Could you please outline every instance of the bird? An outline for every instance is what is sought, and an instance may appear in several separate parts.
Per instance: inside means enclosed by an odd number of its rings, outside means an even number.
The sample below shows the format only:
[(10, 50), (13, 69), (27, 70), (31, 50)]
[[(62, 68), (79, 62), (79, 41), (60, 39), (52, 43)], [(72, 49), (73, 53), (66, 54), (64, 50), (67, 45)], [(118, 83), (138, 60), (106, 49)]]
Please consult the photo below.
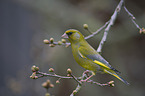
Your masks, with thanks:
[(130, 84), (120, 76), (117, 74), (120, 73), (120, 72), (111, 66), (108, 61), (105, 60), (91, 45), (87, 42), (82, 34), (78, 30), (74, 29), (69, 29), (67, 30), (66, 30), (64, 34), (62, 36), (63, 38), (67, 38), (71, 44), (72, 52), (73, 56), (75, 60), (79, 65), (87, 70), (91, 71), (92, 72), (92, 76), (89, 76), (91, 77), (87, 79), (89, 79), (97, 73), (106, 73), (111, 75), (115, 77), (123, 82), (128, 85)]

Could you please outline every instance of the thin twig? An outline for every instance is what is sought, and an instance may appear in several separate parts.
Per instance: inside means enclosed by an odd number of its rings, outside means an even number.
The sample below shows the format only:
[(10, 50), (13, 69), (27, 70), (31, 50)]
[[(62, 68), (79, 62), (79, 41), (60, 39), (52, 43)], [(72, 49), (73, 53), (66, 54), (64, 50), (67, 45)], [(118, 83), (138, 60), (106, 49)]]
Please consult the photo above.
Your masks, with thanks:
[[(74, 96), (75, 94), (79, 92), (82, 86), (82, 84), (83, 82), (80, 83), (79, 82), (76, 88), (72, 93), (70, 96)], [(83, 72), (82, 77), (81, 75), (81, 80), (80, 81), (84, 79), (85, 77), (86, 79), (86, 75), (85, 72), (87, 71)]]
[(98, 82), (92, 81), (94, 80), (90, 80), (86, 82), (93, 84), (96, 84), (100, 86), (108, 86), (109, 84), (108, 83), (102, 84)]
[(75, 81), (81, 85), (83, 83), (79, 81), (77, 77), (76, 78), (73, 74), (69, 74), (72, 76), (70, 77), (73, 77)]
[[(74, 79), (78, 84), (74, 91), (72, 92), (70, 96), (73, 96), (79, 92), (81, 88), (83, 83), (84, 83), (83, 79), (84, 80), (86, 80), (85, 83), (86, 82), (96, 84), (100, 86), (105, 86), (110, 85), (110, 87), (112, 83), (103, 84), (96, 82), (95, 82), (89, 78), (88, 80), (85, 79), (89, 76), (88, 74), (89, 72), (92, 73), (92, 71), (87, 70), (83, 72), (82, 76), (80, 77), (76, 77), (70, 72), (72, 72), (70, 68), (70, 70), (67, 70), (67, 71), (69, 75), (70, 76), (61, 76), (54, 73), (52, 74), (50, 74), (42, 72), (39, 71), (39, 67), (36, 67), (34, 64), (31, 68), (32, 72), (33, 72), (31, 76), (30, 77), (30, 78), (35, 79), (41, 78), (44, 77), (48, 77), (46, 76), (51, 77), (55, 77), (60, 79), (56, 80), (59, 81), (61, 79)], [(49, 72), (54, 72), (54, 70), (52, 67), (51, 70), (49, 68)]]
[(124, 1), (125, 0), (121, 0), (115, 10), (112, 16), (111, 15), (111, 20), (110, 18), (109, 23), (105, 30), (103, 37), (101, 41), (97, 50), (97, 52), (101, 53), (102, 48), (107, 38), (108, 33), (112, 25), (114, 25), (114, 23), (117, 17), (117, 15), (120, 11), (123, 5)]
[(49, 74), (38, 71), (37, 70), (37, 74), (41, 74), (37, 77), (40, 77), (38, 78), (46, 76), (59, 78), (64, 79), (73, 79), (73, 77), (60, 76), (60, 75), (53, 74)]
[[(63, 46), (67, 46), (71, 44), (68, 42), (65, 43), (62, 43)], [(59, 45), (58, 42), (54, 42), (51, 44), (58, 45)]]
[(94, 35), (98, 35), (96, 34), (100, 33), (101, 29), (102, 30), (108, 25), (109, 21), (107, 22), (100, 28), (95, 32), (94, 32), (88, 36), (84, 38), (87, 39), (88, 39), (94, 36)]
[(81, 87), (81, 85), (79, 83), (76, 88), (72, 93), (70, 96), (73, 96), (80, 91)]
[[(79, 81), (78, 78), (71, 74), (70, 73), (71, 77), (62, 76), (54, 74), (55, 75), (51, 74), (45, 73), (38, 71), (35, 73), (40, 74), (38, 77), (39, 78), (46, 76), (59, 78), (64, 79), (73, 79), (77, 81), (78, 85), (74, 91), (75, 91), (75, 93), (79, 91), (81, 87), (82, 83), (83, 82), (79, 82), (82, 80), (85, 78), (86, 78), (86, 76), (85, 72), (90, 72), (88, 71), (83, 72), (82, 77), (81, 75), (81, 80)], [(109, 84), (108, 83), (102, 84), (98, 82), (96, 82), (92, 80), (89, 79), (87, 82), (89, 83), (96, 84), (100, 86), (108, 86)], [(80, 78), (80, 77), (79, 76), (79, 78)], [(74, 94), (74, 93), (73, 92), (73, 94)], [(72, 94), (72, 96), (73, 96), (73, 95)]]
[(141, 31), (142, 31), (142, 29), (135, 21), (136, 18), (134, 17), (132, 13), (131, 14), (125, 6), (124, 7), (125, 11), (127, 12), (131, 20), (137, 28)]

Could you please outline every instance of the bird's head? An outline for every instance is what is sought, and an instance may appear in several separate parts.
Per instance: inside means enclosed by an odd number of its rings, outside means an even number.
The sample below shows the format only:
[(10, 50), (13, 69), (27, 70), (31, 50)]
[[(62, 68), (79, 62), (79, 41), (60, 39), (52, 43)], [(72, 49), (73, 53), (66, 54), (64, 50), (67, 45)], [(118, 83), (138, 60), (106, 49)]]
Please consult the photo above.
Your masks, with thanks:
[(70, 29), (66, 31), (65, 32), (62, 36), (64, 38), (69, 38), (67, 39), (71, 42), (69, 43), (80, 42), (82, 40), (84, 40), (84, 36), (77, 30), (73, 29)]

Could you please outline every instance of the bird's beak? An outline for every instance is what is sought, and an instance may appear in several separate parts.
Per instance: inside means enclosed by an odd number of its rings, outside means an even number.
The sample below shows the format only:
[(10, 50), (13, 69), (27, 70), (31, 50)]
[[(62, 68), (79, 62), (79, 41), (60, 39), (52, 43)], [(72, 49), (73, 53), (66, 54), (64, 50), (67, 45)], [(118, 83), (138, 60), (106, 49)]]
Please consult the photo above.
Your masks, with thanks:
[(68, 36), (65, 32), (61, 37), (66, 38), (68, 38)]

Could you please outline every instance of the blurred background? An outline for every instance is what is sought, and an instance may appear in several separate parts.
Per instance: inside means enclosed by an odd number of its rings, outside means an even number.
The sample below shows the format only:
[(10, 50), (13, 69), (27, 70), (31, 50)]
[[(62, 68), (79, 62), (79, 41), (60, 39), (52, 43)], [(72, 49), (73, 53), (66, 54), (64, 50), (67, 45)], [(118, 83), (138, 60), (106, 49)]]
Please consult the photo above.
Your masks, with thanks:
[[(35, 64), (39, 67), (42, 72), (47, 72), (50, 67), (54, 68), (56, 73), (62, 75), (66, 75), (67, 68), (71, 68), (75, 76), (80, 76), (84, 70), (73, 59), (71, 51), (71, 47), (67, 48), (61, 46), (57, 46), (53, 48), (49, 47), (49, 45), (44, 44), (42, 40), (53, 37), (56, 41), (61, 40), (61, 36), (67, 29), (74, 28), (80, 30), (86, 37), (90, 33), (83, 29), (83, 24), (88, 24), (91, 31), (93, 32), (100, 28), (105, 22), (109, 20), (120, 0), (0, 0), (0, 64), (1, 64), (0, 71), (1, 76), (0, 83), (0, 96), (45, 96), (46, 90), (40, 85), (49, 78), (55, 87), (50, 89), (49, 93), (54, 96), (69, 96), (74, 89), (76, 88), (77, 84), (74, 80), (61, 80), (59, 85), (54, 83), (58, 78), (53, 78), (47, 77), (35, 80), (28, 78), (31, 74), (31, 66)], [(115, 68), (121, 72), (121, 76), (130, 83), (130, 87), (124, 84), (112, 76), (105, 74), (98, 74), (91, 79), (103, 83), (113, 80), (115, 81), (115, 87), (101, 87), (97, 85), (85, 83), (82, 87), (81, 91), (76, 96), (139, 96), (145, 96), (145, 40), (145, 34), (139, 34), (139, 31), (131, 21), (129, 18), (127, 13), (122, 9), (114, 25), (109, 32), (107, 39), (107, 41), (104, 46), (102, 54), (111, 64)], [(141, 27), (145, 27), (145, 8), (143, 0), (126, 0), (125, 4), (129, 11), (136, 17), (136, 21)], [(88, 41), (96, 50), (103, 35), (103, 32), (96, 36), (86, 41)]]

